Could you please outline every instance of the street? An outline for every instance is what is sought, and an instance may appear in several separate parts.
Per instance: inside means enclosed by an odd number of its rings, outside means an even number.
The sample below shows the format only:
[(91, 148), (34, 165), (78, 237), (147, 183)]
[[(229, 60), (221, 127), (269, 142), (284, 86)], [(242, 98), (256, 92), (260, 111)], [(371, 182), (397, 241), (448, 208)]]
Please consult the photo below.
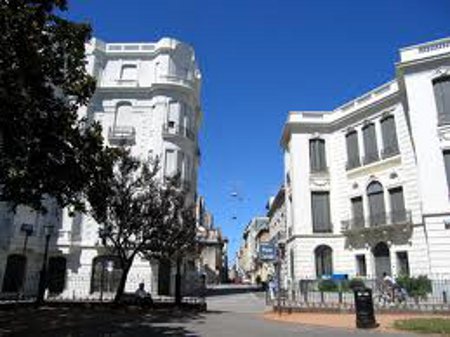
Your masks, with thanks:
[(157, 336), (188, 336), (239, 337), (244, 336), (253, 337), (283, 337), (294, 336), (317, 337), (323, 336), (344, 337), (351, 335), (358, 336), (414, 336), (402, 333), (384, 333), (372, 331), (337, 329), (288, 323), (275, 322), (264, 319), (262, 315), (266, 309), (263, 292), (250, 292), (236, 294), (225, 294), (208, 298), (208, 312), (196, 314), (177, 311), (168, 312), (148, 312), (135, 309), (110, 311), (106, 310), (63, 308), (21, 309), (14, 312), (1, 311), (0, 316), (0, 337), (88, 337)]

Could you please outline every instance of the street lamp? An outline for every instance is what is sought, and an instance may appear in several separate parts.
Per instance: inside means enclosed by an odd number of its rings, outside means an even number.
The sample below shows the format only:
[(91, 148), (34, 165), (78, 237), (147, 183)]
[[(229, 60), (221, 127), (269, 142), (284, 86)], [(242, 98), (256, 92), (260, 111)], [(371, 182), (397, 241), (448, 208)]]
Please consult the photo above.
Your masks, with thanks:
[(45, 227), (44, 225), (45, 239), (45, 244), (44, 257), (39, 279), (38, 292), (37, 299), (36, 301), (38, 305), (42, 304), (44, 300), (44, 295), (47, 284), (47, 265), (48, 253), (50, 238), (53, 232), (54, 226), (55, 225), (46, 225)]
[(20, 231), (25, 233), (25, 235), (23, 247), (23, 255), (25, 256), (28, 241), (29, 235), (30, 237), (33, 233), (33, 226), (34, 225), (30, 224), (23, 223), (20, 228)]

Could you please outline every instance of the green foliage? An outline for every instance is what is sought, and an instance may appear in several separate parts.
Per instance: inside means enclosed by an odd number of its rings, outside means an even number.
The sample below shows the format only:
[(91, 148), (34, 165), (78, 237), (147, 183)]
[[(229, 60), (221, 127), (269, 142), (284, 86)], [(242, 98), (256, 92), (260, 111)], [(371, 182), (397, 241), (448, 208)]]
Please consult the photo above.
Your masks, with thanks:
[(20, 204), (27, 205), (37, 210), (44, 211), (43, 200), (45, 196), (54, 197), (60, 206), (72, 206), (77, 210), (83, 210), (83, 193), (86, 187), (100, 175), (111, 175), (111, 166), (114, 159), (114, 152), (104, 148), (100, 125), (78, 115), (80, 107), (87, 105), (95, 87), (95, 80), (85, 72), (85, 42), (90, 38), (91, 28), (86, 24), (74, 23), (57, 15), (61, 12), (67, 10), (67, 0), (15, 0), (0, 2), (0, 102), (1, 109), (0, 120), (0, 183), (3, 187), (1, 199), (10, 201), (14, 207)]
[(324, 280), (320, 280), (318, 286), (318, 290), (322, 292), (335, 292), (339, 291), (339, 286), (334, 280), (330, 279), (322, 279)]
[(398, 285), (406, 290), (409, 296), (417, 298), (426, 298), (427, 294), (432, 292), (432, 284), (426, 275), (421, 275), (417, 277), (412, 277), (404, 275), (397, 278), (396, 281)]
[(363, 279), (355, 277), (356, 278), (352, 278), (349, 282), (348, 280), (348, 288), (352, 290), (360, 289), (365, 288), (365, 284)]
[(399, 320), (394, 322), (394, 327), (401, 330), (412, 331), (422, 333), (427, 333), (432, 334), (430, 333), (443, 334), (450, 334), (450, 319), (442, 318), (413, 318), (415, 319)]

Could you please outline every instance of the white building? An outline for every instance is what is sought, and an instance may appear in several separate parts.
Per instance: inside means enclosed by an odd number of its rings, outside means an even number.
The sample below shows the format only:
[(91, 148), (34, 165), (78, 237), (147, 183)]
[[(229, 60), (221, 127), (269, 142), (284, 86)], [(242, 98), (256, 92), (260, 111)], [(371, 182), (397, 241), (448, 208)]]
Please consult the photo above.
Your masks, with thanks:
[[(110, 145), (129, 145), (132, 154), (144, 160), (157, 156), (161, 157), (160, 179), (179, 171), (192, 202), (196, 197), (197, 173), (199, 162), (199, 152), (197, 136), (201, 120), (200, 95), (200, 74), (193, 50), (190, 46), (170, 38), (164, 38), (155, 43), (106, 43), (94, 38), (86, 48), (87, 71), (97, 79), (97, 88), (89, 106), (81, 109), (80, 115), (102, 123), (104, 140)], [(64, 297), (78, 297), (97, 296), (101, 282), (107, 283), (106, 289), (111, 288), (117, 278), (117, 263), (109, 257), (101, 257), (104, 252), (98, 233), (98, 225), (88, 216), (79, 213), (74, 217), (69, 216), (67, 210), (58, 210), (55, 206), (47, 216), (41, 216), (22, 207), (16, 215), (1, 211), (2, 241), (0, 247), (0, 280), (3, 284), (3, 291), (15, 291), (13, 284), (23, 284), (24, 289), (32, 290), (37, 284), (38, 272), (42, 263), (44, 247), (44, 226), (51, 224), (55, 226), (50, 242), (50, 276), (59, 280), (57, 293)], [(151, 263), (137, 258), (130, 272), (126, 291), (134, 291), (142, 281), (152, 293), (168, 294), (173, 286), (170, 264)], [(28, 238), (23, 230), (29, 227), (33, 229), (33, 234)], [(5, 286), (6, 279), (15, 281)], [(25, 236), (28, 242), (24, 245)]]
[(385, 272), (392, 275), (407, 274), (414, 275), (425, 274), (432, 278), (450, 274), (450, 83), (450, 38), (440, 40), (401, 49), (400, 60), (396, 65), (396, 76), (393, 80), (331, 111), (321, 112), (290, 112), (283, 133), (281, 142), (284, 150), (287, 220), (287, 256), (289, 260), (289, 277), (293, 281), (332, 274), (365, 275), (369, 277), (379, 277)]

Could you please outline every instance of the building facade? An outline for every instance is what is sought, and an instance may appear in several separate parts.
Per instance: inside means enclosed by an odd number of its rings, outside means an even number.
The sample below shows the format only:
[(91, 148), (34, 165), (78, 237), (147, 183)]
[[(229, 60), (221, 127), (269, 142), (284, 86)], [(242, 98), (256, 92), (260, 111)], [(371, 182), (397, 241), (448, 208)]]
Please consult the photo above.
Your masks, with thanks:
[(288, 275), (292, 283), (303, 279), (329, 276), (333, 274), (345, 274), (352, 276), (380, 277), (385, 273), (392, 275), (408, 274), (412, 276), (446, 277), (450, 275), (450, 212), (449, 188), (450, 178), (450, 40), (448, 38), (401, 49), (395, 79), (331, 111), (321, 112), (314, 111), (290, 112), (284, 128), (281, 142), (284, 150), (286, 201)]
[[(200, 87), (201, 77), (193, 49), (185, 44), (170, 38), (164, 38), (155, 43), (107, 43), (95, 38), (86, 47), (87, 72), (96, 78), (97, 86), (89, 106), (80, 109), (79, 115), (93, 121), (97, 121), (102, 125), (105, 142), (111, 146), (126, 146), (130, 148), (131, 154), (143, 160), (159, 157), (161, 162), (160, 179), (180, 171), (184, 188), (188, 190), (190, 202), (196, 201), (197, 174), (200, 154), (197, 137), (201, 121)], [(112, 292), (120, 273), (117, 261), (112, 257), (106, 255), (98, 233), (99, 225), (86, 214), (69, 215), (68, 209), (60, 210), (53, 204), (48, 215), (42, 216), (23, 207), (14, 215), (5, 209), (1, 213), (2, 234), (0, 276), (3, 292), (12, 292), (37, 287), (38, 272), (42, 263), (45, 239), (49, 237), (49, 274), (59, 280), (57, 290), (49, 290), (59, 296), (73, 298), (97, 296), (101, 282), (101, 291), (108, 290)], [(147, 290), (155, 294), (168, 295), (173, 287), (173, 269), (168, 262), (148, 261), (137, 257), (130, 271), (126, 291), (135, 291), (139, 282), (145, 282)], [(45, 231), (51, 228), (53, 232), (48, 237)], [(12, 284), (20, 284), (21, 289)]]

